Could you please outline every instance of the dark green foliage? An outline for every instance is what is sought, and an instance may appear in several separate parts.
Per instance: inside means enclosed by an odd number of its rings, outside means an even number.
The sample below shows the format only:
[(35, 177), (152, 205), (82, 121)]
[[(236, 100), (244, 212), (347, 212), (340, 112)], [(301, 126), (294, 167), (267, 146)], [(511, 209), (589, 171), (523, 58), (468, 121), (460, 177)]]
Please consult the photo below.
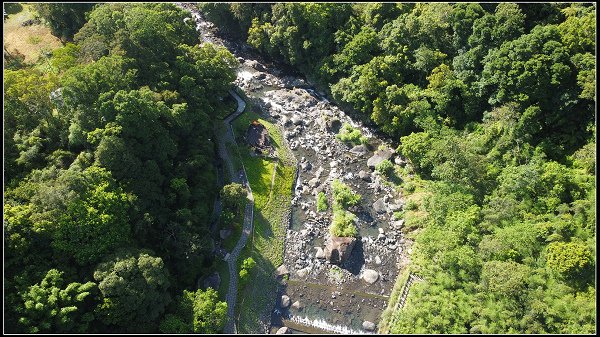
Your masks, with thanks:
[(72, 256), (79, 265), (89, 265), (97, 262), (101, 257), (130, 241), (131, 234), (128, 216), (129, 206), (128, 198), (122, 190), (116, 186), (115, 182), (106, 170), (96, 167), (90, 167), (83, 172), (81, 180), (86, 184), (78, 187), (83, 190), (78, 198), (69, 202), (64, 213), (58, 217), (52, 245), (58, 253)]
[[(7, 331), (56, 333), (75, 332), (156, 332), (170, 298), (184, 289), (192, 287), (212, 263), (214, 246), (209, 227), (212, 206), (217, 195), (212, 128), (217, 109), (235, 77), (236, 60), (227, 50), (208, 44), (199, 46), (193, 23), (183, 19), (190, 15), (172, 4), (99, 4), (84, 17), (82, 4), (48, 4), (37, 5), (56, 21), (57, 27), (68, 38), (75, 34), (74, 42), (56, 51), (45, 65), (6, 71), (5, 78), (5, 202), (4, 206), (6, 311)], [(191, 317), (188, 329), (174, 319), (163, 330), (193, 333)], [(36, 286), (50, 268), (62, 271), (46, 286)], [(95, 278), (100, 291), (76, 301), (77, 291), (83, 294)], [(57, 301), (54, 297), (64, 286), (65, 296)], [(132, 252), (119, 251), (124, 247), (136, 247)], [(40, 303), (31, 307), (26, 301)]]
[(360, 130), (354, 128), (349, 124), (345, 123), (342, 127), (339, 132), (336, 136), (336, 138), (345, 143), (352, 145), (367, 144), (368, 140), (366, 137), (362, 136)]
[(256, 263), (252, 257), (247, 257), (242, 263), (239, 274), (240, 278), (240, 283), (242, 286), (246, 284), (248, 280), (250, 271), (256, 266)]
[[(397, 148), (423, 180), (424, 199), (407, 203), (404, 214), (419, 230), (411, 260), (411, 269), (425, 278), (425, 283), (413, 285), (405, 308), (395, 314), (392, 333), (595, 333), (594, 283), (590, 273), (595, 264), (591, 247), (595, 241), (595, 126), (595, 6), (590, 4), (438, 3), (409, 4), (352, 4), (350, 14), (345, 4), (337, 7), (339, 25), (314, 30), (319, 24), (335, 21), (329, 15), (334, 5), (271, 4), (271, 15), (253, 14), (248, 10), (242, 18), (230, 15), (239, 27), (248, 27), (248, 42), (264, 53), (297, 67), (322, 88), (327, 88), (337, 102), (371, 120), (401, 145)], [(334, 180), (332, 197), (337, 223), (349, 222), (344, 210), (360, 200), (348, 187)], [(387, 162), (378, 170), (389, 171)], [(353, 130), (340, 136), (347, 140)]]
[(164, 311), (165, 307), (171, 300), (168, 290), (170, 284), (167, 271), (161, 258), (152, 256), (150, 251), (123, 250), (116, 253), (105, 262), (99, 264), (94, 273), (94, 278), (97, 282), (104, 301), (98, 305), (96, 312), (103, 323), (125, 327), (135, 324), (150, 324), (156, 321)]
[(377, 165), (375, 168), (376, 171), (385, 176), (388, 177), (394, 172), (394, 166), (391, 161), (390, 161), (386, 159)]
[(208, 334), (222, 333), (227, 317), (227, 303), (218, 300), (218, 294), (216, 290), (209, 288), (205, 291), (199, 289), (194, 292), (186, 290), (180, 295), (172, 308), (172, 313), (167, 314), (160, 324), (160, 331), (164, 333), (185, 333)]
[(93, 3), (38, 3), (33, 6), (38, 13), (38, 14), (47, 21), (50, 26), (53, 35), (57, 36), (62, 40), (71, 40), (75, 34), (86, 22), (86, 13), (92, 9), (94, 5)]

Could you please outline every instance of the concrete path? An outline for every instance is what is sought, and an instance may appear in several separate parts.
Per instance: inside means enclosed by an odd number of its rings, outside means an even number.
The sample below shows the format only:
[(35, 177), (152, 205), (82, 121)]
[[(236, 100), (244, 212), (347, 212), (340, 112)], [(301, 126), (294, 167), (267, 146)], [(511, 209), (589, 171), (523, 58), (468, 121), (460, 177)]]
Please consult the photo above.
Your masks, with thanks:
[(238, 107), (235, 112), (228, 116), (223, 122), (228, 133), (219, 136), (218, 148), (219, 154), (225, 164), (227, 171), (233, 182), (237, 182), (245, 186), (248, 193), (244, 216), (242, 234), (233, 251), (229, 253), (227, 260), (230, 277), (229, 280), (229, 286), (226, 298), (228, 309), (227, 313), (228, 321), (225, 327), (224, 332), (229, 334), (238, 332), (235, 325), (235, 309), (237, 297), (238, 279), (237, 260), (241, 251), (245, 246), (249, 235), (252, 234), (254, 202), (252, 191), (248, 182), (244, 166), (242, 161), (242, 170), (235, 172), (231, 156), (240, 155), (237, 153), (229, 153), (226, 146), (227, 141), (237, 146), (235, 140), (235, 136), (231, 122), (241, 115), (245, 109), (246, 103), (231, 89), (230, 94), (236, 99)]

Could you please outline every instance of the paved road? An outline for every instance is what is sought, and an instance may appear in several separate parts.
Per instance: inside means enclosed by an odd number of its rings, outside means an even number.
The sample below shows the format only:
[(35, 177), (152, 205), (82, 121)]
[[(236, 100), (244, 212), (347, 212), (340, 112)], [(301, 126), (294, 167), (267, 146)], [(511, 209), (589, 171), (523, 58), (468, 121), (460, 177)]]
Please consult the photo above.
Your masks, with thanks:
[(226, 295), (228, 321), (225, 327), (224, 333), (237, 333), (235, 323), (235, 309), (237, 297), (238, 279), (237, 260), (242, 249), (244, 248), (248, 238), (252, 231), (253, 225), (253, 219), (254, 201), (251, 189), (246, 176), (245, 168), (243, 166), (241, 171), (236, 173), (230, 156), (239, 155), (227, 152), (226, 142), (230, 142), (235, 144), (235, 138), (231, 122), (242, 114), (247, 104), (231, 89), (230, 94), (236, 99), (238, 106), (235, 112), (230, 115), (223, 121), (228, 132), (220, 137), (219, 136), (218, 149), (219, 153), (233, 182), (238, 182), (245, 186), (248, 193), (247, 198), (248, 200), (245, 209), (242, 234), (234, 249), (229, 255), (227, 261), (230, 275), (228, 291)]

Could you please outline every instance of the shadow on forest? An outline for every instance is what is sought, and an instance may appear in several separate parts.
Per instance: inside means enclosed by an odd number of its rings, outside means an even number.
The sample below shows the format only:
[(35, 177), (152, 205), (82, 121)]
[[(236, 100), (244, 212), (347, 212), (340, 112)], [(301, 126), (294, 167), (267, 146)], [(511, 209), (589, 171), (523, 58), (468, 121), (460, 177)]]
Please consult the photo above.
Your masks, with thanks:
[(23, 9), (22, 5), (18, 3), (7, 3), (5, 4), (4, 5), (4, 11), (9, 15), (18, 13), (22, 11)]

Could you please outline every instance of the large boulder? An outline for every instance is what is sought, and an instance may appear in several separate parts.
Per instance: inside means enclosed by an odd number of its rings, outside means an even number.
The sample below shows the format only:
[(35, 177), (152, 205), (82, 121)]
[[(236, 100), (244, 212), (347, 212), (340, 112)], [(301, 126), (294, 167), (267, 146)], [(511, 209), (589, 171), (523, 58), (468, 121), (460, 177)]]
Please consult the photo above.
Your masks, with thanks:
[(369, 331), (374, 331), (376, 327), (375, 323), (368, 321), (364, 321), (362, 325), (363, 329)]
[(388, 208), (383, 198), (379, 198), (373, 205), (373, 208), (376, 212), (380, 214), (385, 213), (387, 212)]
[(215, 272), (212, 274), (204, 280), (204, 288), (206, 289), (210, 287), (216, 290), (219, 289), (220, 284), (221, 280), (220, 276), (218, 272)]
[(377, 271), (370, 269), (366, 269), (363, 273), (362, 278), (364, 281), (370, 284), (372, 284), (376, 282), (379, 278), (379, 274)]
[(278, 276), (282, 276), (288, 274), (289, 274), (289, 272), (286, 266), (282, 264), (276, 269), (275, 274)]
[(351, 254), (352, 250), (355, 246), (356, 240), (354, 237), (340, 237), (332, 236), (327, 240), (326, 245), (324, 250), (325, 258), (331, 263), (336, 264), (340, 264), (346, 261)]
[(301, 310), (303, 309), (303, 305), (298, 301), (296, 301), (292, 304), (292, 308), (293, 308), (300, 311)]
[(276, 333), (277, 334), (289, 334), (289, 328), (284, 326), (284, 327), (279, 328)]
[(315, 247), (316, 251), (315, 256), (317, 259), (323, 259), (325, 258), (325, 254), (324, 250), (320, 247)]
[(360, 179), (364, 180), (365, 181), (369, 182), (371, 181), (371, 177), (370, 173), (367, 172), (363, 170), (361, 170), (358, 174)]
[(389, 160), (392, 156), (393, 155), (393, 151), (392, 150), (388, 148), (384, 148), (376, 151), (373, 156), (369, 158), (367, 162), (367, 166), (371, 168), (374, 168), (379, 164), (385, 160)]
[(286, 295), (282, 295), (281, 300), (281, 308), (285, 309), (286, 308), (290, 306), (291, 302), (290, 297)]
[(337, 134), (342, 126), (342, 123), (338, 118), (334, 117), (326, 117), (325, 124), (325, 126), (326, 130)]
[(361, 156), (367, 153), (368, 151), (368, 150), (365, 145), (360, 144), (362, 145), (357, 145), (350, 149), (350, 152), (358, 156)]

